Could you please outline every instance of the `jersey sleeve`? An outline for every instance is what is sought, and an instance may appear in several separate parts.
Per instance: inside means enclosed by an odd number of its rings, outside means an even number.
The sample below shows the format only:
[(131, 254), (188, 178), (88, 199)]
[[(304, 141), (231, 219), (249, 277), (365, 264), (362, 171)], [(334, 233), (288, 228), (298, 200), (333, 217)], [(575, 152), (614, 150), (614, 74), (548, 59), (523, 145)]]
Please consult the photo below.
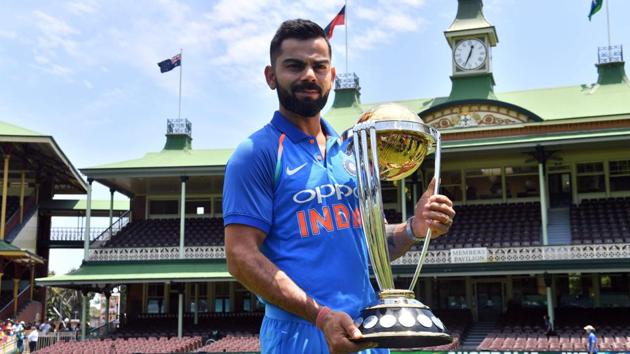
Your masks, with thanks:
[(232, 224), (241, 224), (257, 228), (267, 234), (272, 226), (273, 203), (273, 172), (275, 167), (276, 159), (270, 151), (274, 149), (270, 141), (255, 142), (254, 138), (250, 138), (239, 145), (227, 164), (225, 174), (223, 197), (223, 210), (224, 226)]

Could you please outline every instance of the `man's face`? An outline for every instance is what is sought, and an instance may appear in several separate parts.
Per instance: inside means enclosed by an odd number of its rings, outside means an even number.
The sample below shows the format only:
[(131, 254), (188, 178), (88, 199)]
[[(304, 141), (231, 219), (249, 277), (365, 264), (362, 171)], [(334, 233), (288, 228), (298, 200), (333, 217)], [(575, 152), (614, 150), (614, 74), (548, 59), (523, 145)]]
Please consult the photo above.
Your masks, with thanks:
[(322, 38), (305, 40), (287, 39), (282, 42), (281, 51), (273, 66), (268, 66), (265, 70), (267, 82), (272, 89), (276, 89), (281, 106), (287, 110), (303, 117), (313, 117), (319, 114), (325, 105), (334, 80), (335, 70), (331, 64), (329, 51), (327, 42)]

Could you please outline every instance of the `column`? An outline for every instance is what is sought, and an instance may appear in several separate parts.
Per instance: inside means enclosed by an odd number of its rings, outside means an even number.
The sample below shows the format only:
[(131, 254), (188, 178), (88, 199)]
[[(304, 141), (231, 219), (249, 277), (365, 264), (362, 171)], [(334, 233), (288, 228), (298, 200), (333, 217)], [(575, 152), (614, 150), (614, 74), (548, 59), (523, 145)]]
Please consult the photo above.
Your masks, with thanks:
[(147, 311), (147, 301), (148, 285), (145, 283), (143, 283), (142, 286), (142, 298), (141, 300), (142, 304), (142, 308), (141, 312), (146, 313)]
[(554, 305), (554, 292), (552, 286), (552, 276), (548, 273), (543, 273), (543, 277), (546, 288), (547, 306), (547, 315), (552, 327), (555, 328), (555, 317), (553, 303)]
[(23, 221), (24, 213), (24, 205), (25, 185), (25, 171), (22, 171), (21, 174), (20, 195), (19, 207), (20, 211), (20, 225)]
[(229, 285), (229, 306), (230, 306), (229, 310), (231, 311), (235, 311), (235, 293), (236, 283), (234, 282), (230, 282)]
[(109, 289), (106, 289), (103, 294), (105, 297), (105, 311), (104, 315), (105, 319), (105, 334), (109, 333), (110, 326), (110, 322), (109, 317), (110, 317), (109, 313), (110, 301), (111, 293)]
[(178, 338), (181, 338), (183, 335), (183, 315), (184, 299), (184, 295), (181, 289), (179, 289), (178, 292)]
[(35, 274), (34, 265), (31, 265), (30, 270), (30, 298), (31, 302), (33, 300), (34, 292), (34, 285), (35, 287), (34, 278)]
[(407, 220), (407, 214), (406, 195), (405, 191), (406, 187), (405, 178), (403, 178), (400, 182), (399, 187), (400, 185), (400, 192), (401, 208), (402, 220), (403, 222)]
[(472, 311), (474, 303), (473, 302), (473, 281), (472, 277), (468, 276), (465, 279), (465, 298), (467, 307)]
[(194, 285), (194, 301), (195, 305), (194, 314), (194, 324), (197, 325), (198, 323), (199, 302), (199, 285), (200, 284), (196, 283)]
[(13, 283), (13, 318), (17, 318), (18, 305), (18, 301), (19, 289), (20, 279), (18, 275), (17, 279), (14, 274)]
[(592, 283), (593, 293), (594, 307), (597, 308), (601, 307), (600, 283), (600, 274), (596, 273), (592, 275)]
[(507, 310), (508, 305), (513, 301), (513, 280), (512, 275), (507, 275), (506, 278), (506, 300), (504, 303), (504, 311)]
[(81, 338), (82, 341), (86, 340), (86, 326), (87, 316), (86, 311), (87, 295), (87, 291), (83, 290), (81, 290), (81, 318), (80, 322)]
[(425, 295), (423, 303), (430, 307), (433, 307), (433, 300), (432, 302), (433, 294), (433, 278), (427, 277), (424, 282), (425, 286)]
[(112, 188), (110, 188), (110, 200), (109, 219), (110, 233), (110, 237), (113, 236), (113, 231), (111, 228), (111, 227), (113, 223), (113, 216), (114, 198), (114, 194), (115, 190)]
[(185, 235), (184, 237), (185, 229), (185, 215), (186, 193), (186, 183), (189, 177), (183, 176), (181, 178), (181, 187), (180, 210), (180, 237), (179, 254), (179, 258), (181, 259), (185, 258), (184, 245)]
[(90, 233), (91, 208), (92, 190), (92, 185), (93, 179), (88, 178), (88, 186), (86, 208), (86, 214), (84, 234), (84, 261), (87, 261), (89, 257)]
[(170, 283), (165, 283), (164, 286), (163, 302), (164, 313), (170, 313), (170, 292), (171, 288)]
[(207, 285), (207, 300), (209, 312), (215, 312), (215, 308), (216, 288), (216, 284), (213, 282), (208, 282)]
[(2, 188), (2, 194), (0, 216), (0, 240), (4, 240), (5, 235), (6, 213), (7, 205), (8, 183), (8, 177), (9, 167), (10, 155), (5, 155), (4, 160)]
[(540, 161), (538, 165), (539, 169), (539, 183), (540, 197), (541, 217), (542, 235), (543, 241), (542, 239), (543, 245), (548, 245), (547, 224), (547, 211), (546, 188), (545, 177), (544, 164)]

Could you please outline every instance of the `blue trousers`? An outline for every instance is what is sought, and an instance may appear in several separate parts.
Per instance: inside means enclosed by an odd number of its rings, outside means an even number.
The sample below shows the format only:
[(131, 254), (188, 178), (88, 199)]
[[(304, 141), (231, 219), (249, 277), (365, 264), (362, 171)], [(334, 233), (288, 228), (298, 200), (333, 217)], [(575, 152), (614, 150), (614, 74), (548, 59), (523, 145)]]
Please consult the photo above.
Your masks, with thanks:
[[(323, 333), (311, 323), (296, 316), (287, 313), (281, 310), (267, 306), (267, 310), (261, 327), (260, 334), (261, 354), (329, 354), (328, 347)], [(370, 349), (359, 352), (362, 354), (389, 354), (389, 349)]]

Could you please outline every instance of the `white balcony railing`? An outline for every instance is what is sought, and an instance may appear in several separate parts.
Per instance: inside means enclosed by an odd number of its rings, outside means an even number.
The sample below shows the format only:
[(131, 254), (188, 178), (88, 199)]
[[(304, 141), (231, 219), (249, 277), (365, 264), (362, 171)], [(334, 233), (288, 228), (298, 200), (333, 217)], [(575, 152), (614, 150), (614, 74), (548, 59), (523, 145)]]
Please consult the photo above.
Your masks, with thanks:
[[(626, 244), (608, 244), (549, 246), (523, 247), (489, 248), (487, 262), (520, 262), (543, 261), (576, 260), (630, 258), (630, 243)], [(90, 250), (89, 261), (131, 261), (154, 260), (173, 260), (179, 258), (179, 247), (146, 247), (144, 248), (103, 248)], [(185, 259), (225, 259), (225, 251), (223, 246), (200, 246), (196, 247), (185, 247)], [(430, 251), (427, 256), (425, 264), (451, 264), (451, 257), (449, 249), (448, 250)], [(421, 252), (413, 251), (396, 260), (393, 264), (398, 265), (416, 265)]]

